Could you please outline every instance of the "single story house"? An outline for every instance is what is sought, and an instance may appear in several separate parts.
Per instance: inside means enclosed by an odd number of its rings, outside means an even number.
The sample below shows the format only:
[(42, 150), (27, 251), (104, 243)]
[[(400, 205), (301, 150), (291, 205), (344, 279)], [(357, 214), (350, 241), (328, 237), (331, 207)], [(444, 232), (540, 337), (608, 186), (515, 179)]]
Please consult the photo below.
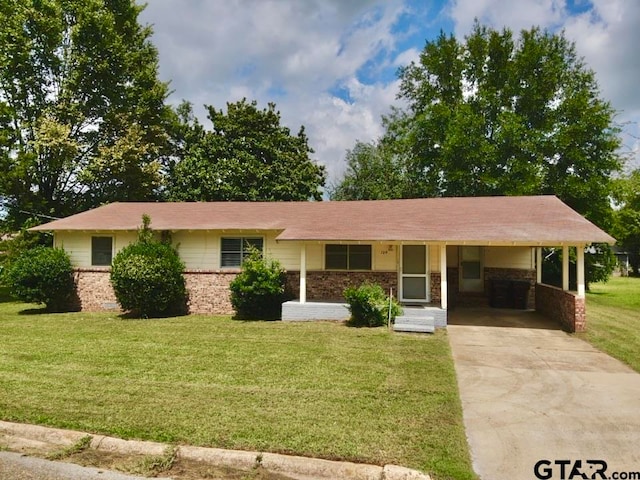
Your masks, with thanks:
[[(285, 268), (296, 299), (283, 305), (283, 319), (329, 318), (346, 315), (346, 309), (330, 311), (346, 286), (359, 284), (367, 280), (380, 284), (407, 306), (422, 306), (433, 310), (436, 325), (446, 325), (446, 310), (457, 305), (471, 305), (533, 308), (557, 319), (568, 331), (583, 330), (585, 326), (584, 248), (592, 242), (614, 243), (615, 239), (588, 221), (554, 196), (507, 197), (468, 197), (335, 202), (224, 202), (160, 203), (113, 203), (36, 227), (31, 230), (54, 232), (54, 246), (67, 250), (75, 268), (78, 293), (82, 310), (98, 310), (118, 307), (109, 282), (110, 265), (115, 253), (135, 239), (143, 214), (150, 215), (153, 230), (169, 233), (186, 267), (185, 276), (190, 297), (190, 312), (225, 314), (232, 313), (228, 285), (240, 270), (247, 244), (256, 246), (268, 256), (279, 260)], [(563, 289), (542, 284), (541, 247), (560, 247), (564, 250)], [(569, 248), (577, 250), (577, 291), (569, 291), (568, 256)]]

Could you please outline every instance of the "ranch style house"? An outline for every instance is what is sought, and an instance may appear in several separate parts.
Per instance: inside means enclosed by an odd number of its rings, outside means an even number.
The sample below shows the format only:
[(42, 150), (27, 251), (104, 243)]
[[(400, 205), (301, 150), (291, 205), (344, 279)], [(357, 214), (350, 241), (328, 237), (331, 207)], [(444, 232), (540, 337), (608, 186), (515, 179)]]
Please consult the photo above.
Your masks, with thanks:
[[(71, 257), (81, 309), (90, 311), (119, 308), (109, 282), (110, 261), (119, 250), (135, 240), (144, 213), (150, 216), (153, 231), (168, 232), (186, 266), (185, 275), (189, 298), (190, 313), (232, 314), (228, 285), (240, 269), (249, 244), (282, 263), (295, 299), (283, 304), (283, 320), (346, 319), (349, 314), (343, 303), (343, 288), (369, 281), (379, 284), (407, 307), (430, 310), (434, 326), (446, 326), (447, 310), (459, 306), (477, 306), (534, 309), (558, 321), (568, 332), (585, 329), (585, 246), (594, 242), (614, 244), (615, 240), (554, 196), (500, 196), (328, 202), (252, 202), (114, 203), (38, 226), (31, 230), (53, 232), (54, 246), (65, 249)], [(563, 250), (562, 288), (542, 283), (542, 247), (557, 247)], [(569, 249), (575, 249), (577, 289), (569, 291)]]

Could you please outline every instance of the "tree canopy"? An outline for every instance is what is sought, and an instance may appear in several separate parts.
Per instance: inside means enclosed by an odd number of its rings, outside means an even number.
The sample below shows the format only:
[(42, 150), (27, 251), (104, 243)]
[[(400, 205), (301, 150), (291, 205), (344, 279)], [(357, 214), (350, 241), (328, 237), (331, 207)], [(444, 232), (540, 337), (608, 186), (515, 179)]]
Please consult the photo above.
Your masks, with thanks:
[(297, 135), (291, 135), (290, 130), (280, 124), (281, 118), (273, 103), (269, 103), (266, 109), (258, 109), (256, 101), (249, 102), (244, 99), (234, 103), (227, 103), (227, 112), (208, 106), (208, 117), (212, 123), (212, 131), (205, 130), (193, 116), (188, 105), (180, 106), (180, 125), (177, 146), (179, 150), (178, 159), (171, 169), (167, 191), (169, 199), (181, 201), (288, 201), (321, 199), (321, 188), (325, 181), (325, 168), (311, 160), (310, 155), (313, 151), (309, 146), (303, 126)]
[(112, 200), (147, 200), (155, 197), (161, 181), (159, 157), (166, 143), (165, 123), (169, 110), (165, 103), (168, 87), (157, 79), (157, 51), (150, 41), (151, 28), (138, 25), (138, 16), (143, 7), (137, 6), (133, 0), (89, 0), (78, 2), (63, 0), (3, 0), (0, 4), (0, 154), (0, 197), (11, 227), (19, 226), (30, 213), (65, 216)]
[[(399, 98), (407, 106), (395, 109), (384, 121), (386, 132), (381, 142), (402, 164), (399, 185), (392, 191), (401, 191), (403, 197), (546, 194), (554, 194), (595, 223), (607, 228), (611, 218), (610, 196), (612, 175), (621, 169), (622, 161), (616, 151), (620, 143), (611, 105), (602, 99), (593, 73), (576, 54), (574, 45), (561, 34), (554, 34), (534, 28), (523, 31), (516, 40), (509, 29), (498, 31), (476, 24), (464, 41), (443, 33), (435, 40), (427, 42), (418, 60), (399, 70), (400, 88)], [(336, 190), (341, 192), (356, 178), (351, 168)], [(383, 184), (389, 180), (381, 169), (377, 181)], [(363, 193), (356, 190), (344, 198), (356, 198)]]
[(618, 179), (614, 195), (620, 207), (616, 212), (616, 219), (613, 234), (618, 241), (618, 243), (629, 255), (629, 260), (633, 270), (636, 275), (640, 275), (640, 168), (632, 172), (627, 176)]
[(405, 189), (404, 180), (405, 173), (403, 165), (398, 156), (380, 142), (372, 142), (366, 143), (358, 141), (353, 149), (347, 151), (346, 155), (347, 167), (345, 174), (341, 182), (331, 188), (330, 194), (331, 200), (362, 200), (402, 198)]

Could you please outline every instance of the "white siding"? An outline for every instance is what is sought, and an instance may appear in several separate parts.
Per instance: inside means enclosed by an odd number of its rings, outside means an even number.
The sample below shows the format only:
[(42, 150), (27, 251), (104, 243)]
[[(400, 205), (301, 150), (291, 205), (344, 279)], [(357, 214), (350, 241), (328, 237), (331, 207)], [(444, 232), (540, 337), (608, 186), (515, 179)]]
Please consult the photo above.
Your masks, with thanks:
[[(286, 270), (294, 270), (296, 271), (300, 269), (301, 243), (297, 242), (277, 242), (275, 238), (278, 234), (274, 232), (267, 235), (265, 246), (267, 256), (278, 260)], [(310, 253), (310, 248), (307, 248), (307, 269), (312, 259), (308, 257)]]
[(54, 239), (54, 246), (63, 248), (69, 255), (73, 266), (86, 268), (91, 267), (91, 238), (95, 236), (108, 236), (113, 238), (113, 255), (130, 243), (134, 242), (137, 236), (136, 232), (109, 232), (105, 231), (93, 232), (75, 232), (70, 231), (66, 232), (55, 232)]
[(398, 246), (387, 244), (372, 244), (373, 256), (373, 271), (397, 271), (397, 256)]
[(172, 233), (172, 243), (176, 248), (187, 269), (202, 270), (214, 270), (219, 268), (219, 237), (214, 232), (206, 231), (182, 231)]
[(314, 243), (312, 244), (307, 244), (306, 258), (307, 262), (307, 270), (320, 270), (324, 269), (324, 246), (319, 243)]
[(437, 245), (430, 245), (428, 248), (429, 272), (440, 272), (440, 247)]
[(86, 233), (76, 232), (56, 232), (54, 236), (54, 245), (59, 248), (63, 248), (67, 252), (70, 257), (72, 265), (79, 267), (87, 267), (91, 266), (91, 235)]

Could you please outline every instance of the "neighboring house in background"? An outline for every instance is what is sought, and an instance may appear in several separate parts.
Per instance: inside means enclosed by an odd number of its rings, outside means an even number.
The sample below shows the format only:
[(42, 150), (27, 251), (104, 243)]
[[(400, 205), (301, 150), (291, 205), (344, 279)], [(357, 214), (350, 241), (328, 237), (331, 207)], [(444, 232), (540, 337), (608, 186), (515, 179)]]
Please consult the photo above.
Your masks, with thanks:
[[(472, 197), (365, 201), (323, 202), (115, 203), (39, 226), (32, 230), (53, 231), (55, 246), (65, 248), (74, 264), (81, 307), (87, 311), (118, 307), (109, 283), (109, 267), (115, 253), (135, 239), (143, 214), (150, 215), (153, 230), (169, 233), (186, 267), (185, 275), (190, 296), (190, 312), (222, 314), (232, 313), (228, 285), (240, 270), (247, 244), (255, 246), (284, 265), (296, 300), (283, 305), (283, 319), (312, 319), (346, 315), (346, 310), (331, 311), (332, 301), (341, 300), (344, 287), (370, 281), (392, 290), (402, 304), (432, 307), (438, 325), (446, 325), (446, 312), (450, 307), (470, 305), (533, 308), (555, 318), (571, 331), (585, 329), (584, 247), (591, 242), (615, 243), (614, 239), (553, 196), (524, 196), (520, 197)], [(541, 284), (541, 247), (563, 247), (567, 260), (569, 247), (577, 249), (577, 292), (568, 292), (568, 264), (564, 264), (563, 289)]]

